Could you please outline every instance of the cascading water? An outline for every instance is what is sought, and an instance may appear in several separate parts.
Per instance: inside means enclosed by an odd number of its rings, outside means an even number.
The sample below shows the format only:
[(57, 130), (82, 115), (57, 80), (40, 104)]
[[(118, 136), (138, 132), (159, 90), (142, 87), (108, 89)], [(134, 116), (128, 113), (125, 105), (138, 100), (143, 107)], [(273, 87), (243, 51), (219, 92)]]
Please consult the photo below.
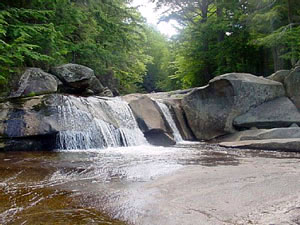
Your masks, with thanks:
[(101, 148), (125, 146), (133, 146), (147, 144), (147, 142), (138, 126), (133, 114), (127, 103), (119, 98), (99, 98), (93, 97), (85, 98), (70, 96), (62, 96), (62, 105), (58, 106), (59, 120), (60, 124), (64, 129), (57, 134), (57, 145), (58, 149), (84, 149)]
[(176, 143), (184, 141), (177, 127), (175, 122), (167, 105), (159, 101), (156, 101), (156, 102), (160, 108), (164, 116), (172, 130), (174, 138), (175, 138)]

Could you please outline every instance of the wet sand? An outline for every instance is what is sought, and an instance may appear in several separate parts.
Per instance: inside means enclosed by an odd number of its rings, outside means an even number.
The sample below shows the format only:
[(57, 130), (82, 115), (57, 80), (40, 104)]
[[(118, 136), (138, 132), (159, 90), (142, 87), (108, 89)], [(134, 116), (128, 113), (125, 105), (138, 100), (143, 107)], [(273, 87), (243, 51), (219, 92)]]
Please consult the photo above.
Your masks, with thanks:
[(255, 151), (223, 149), (213, 145), (199, 144), (187, 144), (171, 148), (162, 148), (146, 146), (140, 147), (103, 150), (61, 152), (47, 153), (0, 153), (0, 224), (110, 224), (114, 225), (123, 224), (168, 225), (223, 224), (300, 224), (300, 154), (294, 153)]

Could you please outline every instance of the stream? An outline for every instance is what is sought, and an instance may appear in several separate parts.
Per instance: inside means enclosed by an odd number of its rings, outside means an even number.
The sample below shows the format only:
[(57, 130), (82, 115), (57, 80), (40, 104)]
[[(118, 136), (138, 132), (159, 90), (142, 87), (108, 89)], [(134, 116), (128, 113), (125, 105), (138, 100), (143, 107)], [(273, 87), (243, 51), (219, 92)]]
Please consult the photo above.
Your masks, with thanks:
[[(299, 169), (295, 165), (300, 163), (300, 155), (296, 153), (271, 152), (223, 149), (214, 145), (208, 145), (204, 143), (194, 143), (184, 142), (168, 148), (161, 147), (144, 146), (83, 150), (62, 150), (55, 152), (14, 152), (0, 153), (0, 224), (108, 224), (113, 225), (124, 224), (178, 224), (172, 220), (173, 216), (167, 217), (167, 223), (162, 220), (155, 222), (152, 205), (162, 200), (167, 200), (171, 193), (161, 194), (165, 191), (158, 186), (148, 187), (152, 185), (159, 185), (160, 179), (168, 179), (181, 174), (186, 170), (205, 172), (214, 171), (218, 180), (216, 168), (220, 168), (226, 178), (225, 168), (243, 171), (243, 165), (251, 164), (260, 162), (265, 165), (269, 164), (283, 163), (295, 172), (295, 176), (299, 178)], [(144, 219), (152, 216), (152, 223)], [(167, 188), (168, 181), (164, 182), (163, 187)], [(204, 181), (197, 184), (200, 189)], [(202, 224), (210, 224), (208, 220)], [(191, 180), (191, 189), (194, 185)], [(206, 181), (208, 187), (210, 182)], [(180, 177), (177, 182), (181, 182)], [(156, 200), (158, 195), (160, 200)]]

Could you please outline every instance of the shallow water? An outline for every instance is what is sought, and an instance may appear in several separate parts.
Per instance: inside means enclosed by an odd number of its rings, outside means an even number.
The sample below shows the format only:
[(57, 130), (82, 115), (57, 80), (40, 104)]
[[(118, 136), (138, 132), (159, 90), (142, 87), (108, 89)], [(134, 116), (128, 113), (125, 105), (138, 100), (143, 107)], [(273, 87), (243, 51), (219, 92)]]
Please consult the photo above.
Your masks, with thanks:
[[(63, 151), (57, 152), (12, 152), (0, 153), (0, 224), (109, 224), (116, 225), (125, 223), (117, 220), (119, 218), (126, 220), (139, 214), (145, 214), (143, 205), (148, 204), (153, 193), (145, 193), (141, 195), (138, 187), (142, 184), (173, 173), (183, 168), (198, 165), (206, 167), (229, 166), (238, 166), (244, 159), (258, 157), (280, 159), (285, 158), (300, 159), (300, 155), (295, 153), (270, 152), (222, 149), (214, 145), (208, 145), (201, 143), (182, 143), (176, 146), (168, 148), (148, 146), (104, 149)], [(129, 203), (132, 210), (125, 210)], [(126, 201), (121, 197), (127, 195)]]

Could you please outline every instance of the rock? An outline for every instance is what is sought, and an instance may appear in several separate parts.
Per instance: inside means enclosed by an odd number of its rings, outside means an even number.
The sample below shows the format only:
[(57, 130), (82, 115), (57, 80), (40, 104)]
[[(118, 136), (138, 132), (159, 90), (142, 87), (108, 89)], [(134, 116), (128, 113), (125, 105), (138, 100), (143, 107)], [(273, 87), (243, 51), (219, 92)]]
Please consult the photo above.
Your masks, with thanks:
[(253, 149), (266, 150), (287, 151), (293, 151), (300, 152), (300, 138), (291, 138), (289, 139), (277, 139), (257, 140), (238, 141), (236, 142), (223, 142), (219, 144), (222, 147), (232, 148)]
[[(140, 128), (148, 139), (147, 140), (152, 143), (156, 142), (152, 140), (156, 137), (164, 133), (167, 135), (163, 135), (162, 139), (159, 139), (158, 142), (162, 145), (159, 140), (167, 140), (166, 144), (171, 143), (175, 143), (174, 139), (172, 135), (172, 131), (168, 124), (165, 121), (161, 111), (157, 103), (148, 97), (144, 95), (130, 95), (122, 99), (128, 100), (127, 101), (134, 114)], [(172, 141), (168, 140), (172, 136)]]
[(266, 129), (248, 130), (242, 131), (222, 137), (216, 140), (216, 142), (234, 142), (248, 140), (256, 140), (277, 139), (283, 139), (296, 138), (300, 138), (300, 128), (298, 127), (290, 127), (288, 128), (282, 128)]
[(233, 126), (233, 120), (238, 116), (247, 112), (252, 107), (258, 106), (263, 103), (285, 95), (285, 91), (283, 86), (281, 83), (262, 78), (260, 78), (250, 74), (238, 73), (232, 73), (217, 77), (210, 81), (208, 86), (194, 89), (190, 94), (183, 98), (183, 108), (187, 117), (188, 123), (197, 139), (200, 140), (208, 140), (227, 134), (236, 132)]
[(194, 88), (190, 88), (190, 89), (181, 90), (177, 90), (168, 92), (164, 92), (150, 93), (146, 95), (149, 97), (155, 99), (182, 99), (188, 94), (194, 90)]
[(285, 79), (288, 75), (290, 72), (290, 70), (280, 70), (278, 71), (277, 71), (268, 77), (265, 77), (268, 79), (279, 82), (283, 84)]
[(106, 73), (97, 77), (99, 78), (101, 83), (110, 90), (111, 90), (114, 96), (119, 96), (119, 90), (118, 90), (120, 87), (120, 82), (118, 78), (117, 79), (113, 70), (108, 70)]
[[(100, 94), (105, 91), (104, 87), (103, 86), (99, 80), (96, 76), (92, 76), (90, 80), (89, 79), (89, 83), (88, 90), (89, 88), (92, 92), (93, 90), (93, 93), (97, 95)], [(104, 96), (106, 96), (105, 94)]]
[(142, 131), (145, 132), (152, 130), (162, 130), (166, 132), (167, 132), (167, 129), (165, 123), (161, 114), (158, 107), (155, 102), (148, 97), (147, 96), (143, 96), (135, 100), (128, 102), (135, 116)]
[(147, 140), (151, 145), (160, 146), (168, 147), (169, 146), (177, 144), (173, 137), (169, 134), (165, 132), (162, 130), (157, 130), (153, 129), (145, 133), (145, 136)]
[(282, 97), (277, 99), (264, 103), (254, 108), (252, 108), (246, 113), (235, 118), (233, 123), (235, 127), (242, 128), (249, 128), (254, 126), (258, 128), (264, 128), (289, 127), (294, 123), (296, 124), (300, 124), (300, 114), (295, 105), (286, 97)]
[(7, 139), (0, 139), (0, 151), (50, 151), (56, 148), (56, 138), (57, 138), (56, 134), (48, 134), (50, 135), (33, 136), (35, 137), (27, 138), (19, 138), (15, 139), (11, 138)]
[(90, 81), (94, 76), (94, 71), (88, 67), (76, 64), (65, 64), (51, 69), (51, 72), (56, 76), (68, 87), (69, 87), (68, 91), (76, 93), (79, 93), (89, 87), (89, 83)]
[(195, 140), (195, 137), (192, 132), (187, 123), (187, 120), (184, 112), (182, 106), (182, 99), (164, 99), (163, 102), (167, 105), (168, 105), (173, 116), (173, 118), (178, 129), (183, 139), (186, 140), (192, 141)]
[(291, 73), (286, 77), (284, 82), (288, 97), (292, 100), (298, 109), (300, 109), (300, 66), (297, 67), (291, 71)]
[(293, 127), (299, 127), (296, 123), (292, 123), (294, 124), (290, 125), (291, 129)]
[(33, 95), (39, 95), (49, 93), (53, 93), (57, 92), (58, 84), (55, 78), (50, 74), (45, 72), (38, 68), (27, 68), (25, 72), (20, 78), (18, 90), (9, 97), (23, 97)]
[(91, 96), (95, 94), (93, 90), (89, 89), (86, 89), (83, 93), (84, 96)]
[[(2, 148), (13, 150), (27, 149), (54, 150), (53, 146), (60, 147), (64, 149), (73, 149), (104, 148), (110, 146), (114, 147), (132, 145), (139, 145), (147, 143), (143, 134), (139, 129), (134, 117), (127, 103), (117, 98), (113, 99), (109, 98), (93, 97), (77, 97), (70, 95), (51, 94), (33, 97), (11, 99), (0, 104), (0, 139), (2, 139)], [(48, 145), (47, 149), (43, 144)]]
[(108, 97), (113, 97), (114, 95), (112, 92), (109, 88), (105, 87), (101, 94), (99, 95), (103, 96)]

